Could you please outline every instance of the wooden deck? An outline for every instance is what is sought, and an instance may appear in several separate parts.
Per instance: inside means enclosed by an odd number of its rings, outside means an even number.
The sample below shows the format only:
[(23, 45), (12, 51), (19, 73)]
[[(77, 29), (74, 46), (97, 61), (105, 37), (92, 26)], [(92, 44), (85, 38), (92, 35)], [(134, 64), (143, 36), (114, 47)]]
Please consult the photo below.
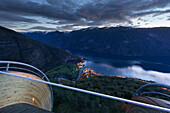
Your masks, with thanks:
[(170, 102), (170, 101), (156, 98), (147, 96), (135, 96), (137, 97), (133, 97), (132, 100), (141, 101), (139, 102), (147, 103), (153, 105), (162, 107), (167, 108), (169, 108), (170, 110), (170, 104), (169, 106)]
[[(52, 102), (50, 89), (49, 89), (48, 85), (34, 81), (29, 80), (22, 78), (12, 76), (1, 74), (0, 75), (0, 108), (11, 105), (19, 103), (25, 103), (33, 105), (40, 108), (45, 109), (50, 111), (52, 106)], [(32, 78), (42, 80), (42, 79), (34, 75), (25, 73), (17, 72), (10, 72), (14, 74), (15, 74)], [(30, 113), (32, 113), (31, 111)]]
[(0, 109), (0, 113), (54, 113), (49, 111), (48, 111), (34, 106), (29, 104), (21, 103), (20, 104), (16, 104), (8, 106), (1, 108)]
[[(162, 107), (167, 108), (169, 108), (170, 110), (170, 104), (169, 106), (170, 101), (168, 101), (156, 98), (145, 96), (136, 96), (131, 99), (133, 100), (149, 104)], [(126, 107), (126, 112), (129, 113), (139, 113), (140, 110), (140, 113), (168, 113), (166, 112), (161, 111), (153, 109), (152, 109), (145, 107), (135, 105), (131, 104), (128, 104)]]

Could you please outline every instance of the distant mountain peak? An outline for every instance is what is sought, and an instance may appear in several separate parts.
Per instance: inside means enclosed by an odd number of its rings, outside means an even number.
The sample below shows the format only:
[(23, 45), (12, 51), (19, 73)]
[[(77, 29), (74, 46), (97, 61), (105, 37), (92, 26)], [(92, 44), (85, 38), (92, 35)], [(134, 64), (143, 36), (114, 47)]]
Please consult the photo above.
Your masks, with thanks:
[(164, 27), (158, 28), (134, 28), (127, 26), (117, 26), (119, 27), (115, 27), (93, 28), (89, 28), (70, 32), (70, 33), (65, 35), (56, 33), (52, 33), (50, 32), (44, 35), (25, 34), (27, 35), (27, 36), (41, 41), (57, 47), (60, 47), (67, 50), (81, 52), (86, 52), (92, 54), (96, 54), (110, 56), (170, 56), (169, 46), (170, 44), (170, 28), (162, 28)]

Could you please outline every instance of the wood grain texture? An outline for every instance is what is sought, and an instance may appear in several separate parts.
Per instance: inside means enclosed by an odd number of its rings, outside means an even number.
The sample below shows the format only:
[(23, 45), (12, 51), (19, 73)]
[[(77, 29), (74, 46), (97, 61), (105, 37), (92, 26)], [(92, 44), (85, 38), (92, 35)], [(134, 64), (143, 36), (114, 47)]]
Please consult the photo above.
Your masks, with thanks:
[[(25, 103), (33, 105), (37, 107), (51, 111), (52, 104), (51, 93), (49, 88), (48, 85), (34, 81), (29, 80), (22, 78), (12, 76), (1, 74), (0, 75), (0, 108), (10, 105), (20, 103)], [(25, 73), (17, 72), (9, 72), (11, 73), (19, 75), (24, 76), (31, 78), (42, 80), (42, 79), (34, 75)]]
[(53, 113), (53, 112), (42, 109), (29, 104), (21, 103), (17, 104), (15, 104), (7, 106), (6, 107), (0, 108), (0, 113)]
[[(153, 105), (162, 107), (166, 108), (170, 108), (170, 106), (167, 104), (170, 103), (170, 101), (160, 99), (152, 97), (144, 96), (136, 96), (132, 98), (132, 100), (141, 102)], [(129, 113), (167, 113), (165, 112), (153, 109), (147, 108), (148, 107), (143, 107), (131, 104), (129, 104), (128, 103), (126, 112)]]

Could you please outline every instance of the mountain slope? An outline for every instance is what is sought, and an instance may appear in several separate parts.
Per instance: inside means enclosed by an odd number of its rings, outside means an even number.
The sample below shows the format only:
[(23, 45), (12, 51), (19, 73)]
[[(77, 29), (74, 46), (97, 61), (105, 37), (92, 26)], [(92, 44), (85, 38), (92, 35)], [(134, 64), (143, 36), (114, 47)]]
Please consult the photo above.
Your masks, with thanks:
[(92, 28), (84, 29), (67, 33), (58, 32), (58, 31), (54, 32), (44, 33), (40, 32), (32, 33), (25, 33), (28, 37), (45, 42), (51, 45), (65, 49), (80, 52), (87, 52), (92, 54), (96, 54), (108, 56), (170, 56), (170, 28), (138, 28), (118, 27), (115, 27), (111, 28)]
[(46, 71), (53, 68), (55, 66), (61, 64), (70, 60), (79, 60), (79, 58), (72, 55), (63, 50), (50, 46), (29, 38), (21, 34), (11, 30), (7, 29), (3, 27), (0, 27), (0, 60), (8, 60), (24, 62), (35, 66), (43, 70), (44, 71)]

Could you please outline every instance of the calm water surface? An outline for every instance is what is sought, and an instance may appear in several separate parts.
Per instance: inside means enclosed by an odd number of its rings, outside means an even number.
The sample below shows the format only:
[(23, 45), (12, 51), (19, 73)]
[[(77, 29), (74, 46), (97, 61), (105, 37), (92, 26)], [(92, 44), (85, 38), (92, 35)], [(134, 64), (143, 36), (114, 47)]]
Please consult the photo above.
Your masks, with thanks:
[(149, 80), (154, 81), (158, 83), (161, 83), (170, 85), (170, 65), (165, 64), (158, 62), (151, 62), (140, 60), (124, 60), (109, 58), (105, 58), (90, 56), (85, 55), (85, 56), (79, 54), (75, 54), (81, 57), (87, 58), (86, 59), (84, 63), (85, 65), (84, 69), (85, 68), (91, 68), (97, 72), (101, 74), (108, 75), (121, 76), (125, 76), (137, 78), (145, 80)]

